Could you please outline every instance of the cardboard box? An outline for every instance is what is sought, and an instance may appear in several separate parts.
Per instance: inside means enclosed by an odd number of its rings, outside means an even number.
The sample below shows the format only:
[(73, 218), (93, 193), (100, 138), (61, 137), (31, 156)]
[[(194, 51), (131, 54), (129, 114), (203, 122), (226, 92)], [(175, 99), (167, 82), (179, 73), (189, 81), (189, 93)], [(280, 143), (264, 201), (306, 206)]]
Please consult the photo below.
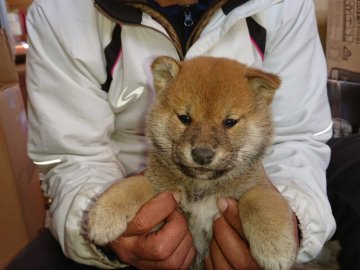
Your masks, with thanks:
[(8, 41), (7, 34), (3, 28), (0, 28), (0, 60), (1, 58), (0, 65), (0, 90), (10, 84), (11, 85), (17, 82), (18, 80), (18, 76), (15, 65), (14, 60), (10, 46)]
[(34, 165), (27, 155), (27, 120), (20, 89), (18, 84), (17, 84), (0, 91), (0, 184), (1, 188), (0, 205), (0, 269), (5, 265), (30, 241), (37, 236), (38, 232), (43, 228), (45, 216), (45, 205), (40, 186), (38, 175)]
[(333, 118), (338, 120), (341, 119), (346, 121), (351, 127), (351, 133), (359, 133), (360, 125), (360, 83), (349, 82), (345, 81), (332, 80), (328, 80), (328, 94), (332, 115)]
[(346, 81), (360, 82), (360, 1), (356, 0), (328, 0), (328, 12), (327, 35), (326, 54), (328, 66), (328, 75), (330, 79)]

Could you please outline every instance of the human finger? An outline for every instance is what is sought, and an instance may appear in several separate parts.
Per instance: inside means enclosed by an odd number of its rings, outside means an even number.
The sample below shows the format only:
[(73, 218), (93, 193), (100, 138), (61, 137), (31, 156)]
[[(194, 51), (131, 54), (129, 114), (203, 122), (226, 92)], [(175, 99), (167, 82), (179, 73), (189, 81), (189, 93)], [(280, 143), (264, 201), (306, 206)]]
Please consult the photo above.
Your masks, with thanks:
[(156, 257), (138, 256), (133, 258), (129, 261), (131, 265), (135, 266), (140, 269), (159, 269), (157, 270), (166, 269), (188, 269), (195, 256), (195, 249), (192, 244), (192, 237), (189, 231), (181, 242), (172, 253), (158, 253)]
[(208, 262), (209, 265), (210, 263), (212, 268), (209, 269), (216, 269), (229, 270), (233, 269), (224, 256), (217, 243), (214, 239), (213, 239), (210, 244), (209, 250), (210, 256), (210, 262)]
[(190, 265), (195, 257), (196, 252), (192, 241), (192, 236), (189, 230), (188, 232), (183, 240), (173, 253), (166, 259), (166, 263), (165, 265), (166, 269), (187, 269), (191, 266)]
[(162, 192), (151, 200), (147, 202), (143, 205), (135, 216), (133, 220), (129, 223), (127, 228), (123, 235), (126, 236), (137, 235), (141, 235), (149, 232), (155, 227), (163, 222), (178, 206), (177, 204), (178, 196), (176, 193), (168, 192)]
[(208, 270), (213, 270), (212, 262), (211, 261), (211, 257), (209, 256), (208, 255), (205, 259), (205, 269)]
[[(244, 269), (242, 268), (251, 269), (260, 269), (255, 260), (252, 256), (250, 250), (248, 243), (244, 240), (234, 228), (227, 223), (223, 216), (222, 216), (215, 220), (213, 226), (214, 234), (214, 238), (216, 242), (218, 247), (226, 260), (234, 269)], [(214, 261), (212, 261), (215, 269)]]
[(238, 201), (234, 199), (230, 198), (221, 197), (217, 199), (217, 205), (221, 213), (221, 214), (228, 224), (234, 229), (245, 239), (245, 235), (244, 235), (239, 214)]
[[(192, 244), (190, 249), (189, 250), (187, 255), (180, 268), (181, 269), (189, 269), (189, 268), (191, 264), (194, 260), (196, 255), (196, 251), (194, 245), (193, 247), (193, 242), (191, 241)], [(191, 236), (190, 230), (189, 233)], [(192, 235), (191, 238), (192, 240)]]
[(134, 238), (137, 241), (132, 241), (131, 237), (127, 237), (134, 257), (146, 260), (163, 260), (170, 256), (176, 249), (187, 235), (191, 233), (188, 230), (186, 221), (182, 214), (178, 211), (174, 211), (165, 221), (164, 225), (157, 231), (152, 232), (141, 235)]

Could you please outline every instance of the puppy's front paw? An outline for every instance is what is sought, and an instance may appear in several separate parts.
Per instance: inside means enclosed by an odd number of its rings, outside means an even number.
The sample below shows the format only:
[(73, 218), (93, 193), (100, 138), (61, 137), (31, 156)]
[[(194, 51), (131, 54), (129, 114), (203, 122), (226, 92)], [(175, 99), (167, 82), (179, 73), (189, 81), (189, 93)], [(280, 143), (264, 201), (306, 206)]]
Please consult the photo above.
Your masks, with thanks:
[(295, 225), (291, 210), (288, 205), (287, 201), (283, 198), (281, 194), (266, 187), (255, 187), (244, 193), (239, 203), (239, 211), (244, 233), (249, 243), (251, 252), (253, 256), (261, 267), (267, 270), (286, 270), (291, 269), (296, 257), (298, 245), (295, 234)]
[(89, 239), (99, 245), (104, 245), (116, 239), (125, 232), (127, 225), (135, 216), (140, 207), (153, 196), (153, 190), (151, 185), (145, 176), (137, 176), (125, 179), (113, 185), (100, 196), (88, 213), (87, 220), (88, 229), (87, 230)]
[(88, 214), (88, 236), (90, 240), (99, 245), (104, 245), (114, 240), (124, 233), (127, 227), (128, 222), (130, 222), (136, 213), (135, 209), (130, 209), (125, 206), (118, 203), (114, 203), (105, 195), (97, 200), (95, 204), (90, 210)]

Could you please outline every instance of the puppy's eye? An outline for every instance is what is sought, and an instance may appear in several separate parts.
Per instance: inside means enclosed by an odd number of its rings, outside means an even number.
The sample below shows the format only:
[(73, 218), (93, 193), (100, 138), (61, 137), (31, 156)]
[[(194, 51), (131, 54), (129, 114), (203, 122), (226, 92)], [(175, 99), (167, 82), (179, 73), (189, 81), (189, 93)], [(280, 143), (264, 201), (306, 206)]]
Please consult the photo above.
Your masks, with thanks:
[(192, 120), (191, 116), (187, 115), (178, 115), (178, 119), (184, 124), (186, 125), (190, 125), (192, 121)]
[(228, 118), (224, 120), (223, 123), (224, 127), (227, 128), (231, 128), (237, 124), (238, 122), (239, 121), (234, 119)]

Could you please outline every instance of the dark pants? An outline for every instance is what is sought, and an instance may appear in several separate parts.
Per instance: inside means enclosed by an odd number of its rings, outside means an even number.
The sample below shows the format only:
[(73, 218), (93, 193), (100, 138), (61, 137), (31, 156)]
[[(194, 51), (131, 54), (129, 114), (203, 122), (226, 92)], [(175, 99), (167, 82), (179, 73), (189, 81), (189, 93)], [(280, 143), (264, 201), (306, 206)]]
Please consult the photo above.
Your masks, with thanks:
[[(339, 240), (342, 248), (339, 258), (339, 262), (342, 270), (356, 270), (360, 269), (360, 135), (353, 135), (353, 136), (337, 139), (330, 139), (329, 144), (332, 149), (332, 155), (330, 164), (327, 171), (328, 185), (328, 192), (329, 198), (337, 224), (337, 230), (333, 239)], [(66, 258), (63, 254), (59, 245), (50, 234), (48, 230), (44, 230), (39, 236), (24, 249), (6, 269), (7, 270), (88, 270), (97, 268), (78, 264)]]
[(339, 240), (342, 248), (338, 260), (342, 270), (355, 270), (360, 269), (360, 135), (358, 134), (353, 136), (330, 140), (329, 144), (332, 150), (332, 155), (330, 164), (327, 171), (328, 187), (328, 195), (332, 208), (333, 214), (337, 224), (337, 229), (333, 239)]

